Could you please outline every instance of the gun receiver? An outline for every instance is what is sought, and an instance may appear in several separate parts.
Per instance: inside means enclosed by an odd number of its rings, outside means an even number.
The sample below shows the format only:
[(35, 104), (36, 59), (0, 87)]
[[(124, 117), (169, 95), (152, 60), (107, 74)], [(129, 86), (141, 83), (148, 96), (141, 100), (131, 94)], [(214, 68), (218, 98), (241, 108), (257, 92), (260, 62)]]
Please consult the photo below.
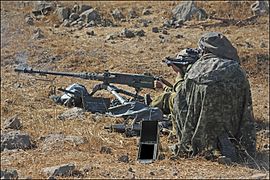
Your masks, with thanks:
[(16, 67), (15, 72), (19, 72), (31, 74), (50, 75), (63, 76), (72, 77), (91, 80), (103, 81), (104, 84), (108, 84), (112, 83), (119, 84), (127, 85), (131, 87), (133, 87), (138, 90), (142, 88), (147, 88), (154, 89), (154, 80), (157, 80), (157, 77), (156, 77), (149, 75), (134, 74), (122, 73), (114, 73), (107, 71), (106, 70), (103, 74), (93, 73), (76, 73), (62, 72), (46, 71), (38, 70), (34, 70), (31, 68), (17, 68)]

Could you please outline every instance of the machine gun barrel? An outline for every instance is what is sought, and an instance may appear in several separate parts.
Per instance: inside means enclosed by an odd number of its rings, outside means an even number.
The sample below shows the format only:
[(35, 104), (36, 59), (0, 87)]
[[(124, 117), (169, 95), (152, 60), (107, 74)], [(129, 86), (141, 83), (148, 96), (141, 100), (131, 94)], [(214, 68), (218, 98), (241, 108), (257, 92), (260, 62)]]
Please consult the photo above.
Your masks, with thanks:
[(151, 75), (136, 74), (120, 73), (114, 73), (107, 71), (106, 70), (103, 74), (95, 73), (79, 73), (59, 72), (51, 71), (35, 70), (31, 68), (17, 68), (16, 67), (15, 72), (19, 72), (31, 74), (50, 75), (62, 76), (73, 77), (91, 80), (103, 81), (104, 84), (108, 84), (113, 83), (118, 84), (127, 85), (136, 89), (147, 88), (154, 89), (154, 82), (157, 78)]

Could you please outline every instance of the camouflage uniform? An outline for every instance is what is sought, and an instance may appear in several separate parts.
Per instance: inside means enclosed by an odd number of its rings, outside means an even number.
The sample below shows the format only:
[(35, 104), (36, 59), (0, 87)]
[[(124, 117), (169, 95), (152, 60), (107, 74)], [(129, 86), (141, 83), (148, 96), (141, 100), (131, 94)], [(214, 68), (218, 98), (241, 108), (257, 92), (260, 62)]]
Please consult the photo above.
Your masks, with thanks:
[(150, 106), (155, 107), (159, 107), (157, 108), (161, 109), (164, 114), (170, 114), (173, 110), (174, 99), (176, 95), (177, 90), (178, 90), (182, 83), (184, 79), (179, 75), (180, 76), (177, 76), (175, 80), (175, 85), (174, 83), (173, 88), (166, 87), (164, 88), (164, 92), (158, 96), (155, 97), (151, 103)]
[(254, 158), (256, 150), (256, 136), (253, 113), (252, 112), (252, 102), (250, 88), (245, 72), (239, 65), (239, 60), (236, 49), (230, 43), (225, 36), (217, 33), (208, 33), (201, 38), (199, 45), (206, 53), (197, 61), (193, 65), (186, 75), (181, 87), (177, 93), (175, 99), (174, 110), (177, 126), (176, 130), (178, 138), (178, 142), (175, 146), (174, 152), (176, 156), (191, 156), (201, 154), (206, 156), (210, 155), (215, 158), (214, 153), (221, 151), (219, 139), (225, 134), (233, 145), (237, 151), (237, 161), (246, 155), (245, 151)]

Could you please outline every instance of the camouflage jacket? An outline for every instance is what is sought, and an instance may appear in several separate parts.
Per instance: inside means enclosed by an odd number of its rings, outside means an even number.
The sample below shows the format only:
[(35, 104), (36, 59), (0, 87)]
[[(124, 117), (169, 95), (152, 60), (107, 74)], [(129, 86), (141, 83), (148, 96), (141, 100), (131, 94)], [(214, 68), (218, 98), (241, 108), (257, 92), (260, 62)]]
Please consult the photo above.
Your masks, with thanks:
[(218, 137), (225, 133), (235, 140), (235, 144), (238, 148), (238, 150), (248, 152), (251, 156), (255, 156), (256, 142), (256, 135), (253, 115), (252, 110), (252, 101), (249, 83), (244, 72), (237, 61), (219, 58), (211, 54), (205, 54), (194, 64), (186, 75), (181, 87), (178, 91), (174, 103), (174, 113), (177, 125), (176, 130), (178, 138), (175, 154), (180, 156), (210, 153), (218, 149)]

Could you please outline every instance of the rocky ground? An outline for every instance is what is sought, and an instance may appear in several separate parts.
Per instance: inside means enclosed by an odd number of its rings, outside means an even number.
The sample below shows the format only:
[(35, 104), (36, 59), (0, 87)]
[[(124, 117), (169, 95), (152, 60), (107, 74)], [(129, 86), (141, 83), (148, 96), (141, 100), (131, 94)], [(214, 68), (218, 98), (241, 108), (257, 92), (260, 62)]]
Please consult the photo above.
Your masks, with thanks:
[[(254, 19), (250, 5), (255, 2), (226, 2), (196, 2), (197, 10), (190, 21), (172, 20), (172, 11), (180, 2), (173, 1), (167, 2), (96, 2), (78, 1), (77, 5), (73, 2), (51, 2), (41, 6), (38, 2), (24, 1), (10, 2), (1, 0), (1, 176), (18, 178), (46, 178), (50, 177), (63, 178), (205, 178), (269, 178), (269, 25), (269, 15), (264, 14)], [(32, 67), (47, 70), (74, 72), (101, 72), (108, 70), (115, 72), (142, 73), (150, 73), (156, 75), (161, 75), (172, 82), (174, 74), (167, 67), (161, 64), (162, 58), (179, 52), (182, 48), (195, 47), (198, 39), (202, 34), (209, 31), (217, 31), (225, 34), (233, 43), (238, 50), (242, 65), (247, 73), (250, 83), (252, 92), (254, 113), (257, 125), (257, 168), (251, 168), (236, 164), (230, 166), (208, 161), (198, 157), (190, 159), (170, 160), (167, 136), (161, 136), (161, 152), (165, 155), (164, 159), (146, 165), (136, 162), (138, 150), (138, 137), (127, 138), (121, 134), (108, 132), (104, 126), (121, 120), (96, 114), (87, 113), (54, 104), (48, 97), (52, 91), (52, 87), (65, 87), (75, 82), (83, 84), (90, 90), (97, 82), (71, 78), (32, 76), (14, 73), (14, 68), (20, 65), (28, 65)], [(71, 110), (75, 111), (76, 115), (63, 118), (63, 114)], [(149, 93), (153, 96), (160, 92), (146, 89), (142, 93)], [(97, 96), (105, 96), (112, 97), (107, 92), (97, 92)]]

